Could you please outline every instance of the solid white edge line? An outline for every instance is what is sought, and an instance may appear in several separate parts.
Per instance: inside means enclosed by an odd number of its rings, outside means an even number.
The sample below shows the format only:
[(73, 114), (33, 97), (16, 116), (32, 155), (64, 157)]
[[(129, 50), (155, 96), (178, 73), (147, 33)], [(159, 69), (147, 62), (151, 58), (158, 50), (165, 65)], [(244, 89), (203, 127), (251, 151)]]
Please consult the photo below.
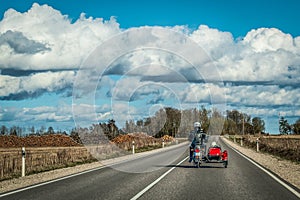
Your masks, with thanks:
[(249, 161), (257, 167), (266, 173), (280, 184), (283, 186), (299, 198), (300, 198), (300, 193), (298, 192), (294, 189), (282, 181), (274, 175), (267, 170), (262, 167), (258, 164), (246, 156), (244, 155), (229, 144), (230, 143), (225, 142), (230, 148), (243, 157)]
[(183, 160), (176, 164), (177, 165), (173, 167), (166, 172), (157, 179), (142, 190), (129, 200), (136, 200), (149, 190), (151, 188), (155, 185), (167, 175), (172, 171), (179, 165), (184, 162), (187, 158), (188, 158), (190, 157), (185, 157)]
[(9, 192), (2, 194), (0, 194), (0, 198), (6, 196), (17, 193), (19, 192), (28, 190), (34, 188), (38, 187), (52, 183), (62, 180), (66, 179), (80, 175), (94, 171), (105, 168), (105, 167), (109, 167), (105, 165), (103, 166), (101, 166), (97, 168), (95, 168), (81, 172), (73, 174), (63, 177), (52, 180), (47, 181), (45, 182), (30, 186), (19, 189)]

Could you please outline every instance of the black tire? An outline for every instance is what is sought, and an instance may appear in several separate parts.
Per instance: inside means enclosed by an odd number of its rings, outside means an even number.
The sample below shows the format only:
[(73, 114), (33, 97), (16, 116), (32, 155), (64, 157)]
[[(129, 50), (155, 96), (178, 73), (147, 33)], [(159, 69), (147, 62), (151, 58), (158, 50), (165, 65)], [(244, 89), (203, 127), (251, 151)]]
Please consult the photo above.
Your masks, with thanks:
[(224, 166), (226, 169), (228, 165), (228, 161), (224, 161)]

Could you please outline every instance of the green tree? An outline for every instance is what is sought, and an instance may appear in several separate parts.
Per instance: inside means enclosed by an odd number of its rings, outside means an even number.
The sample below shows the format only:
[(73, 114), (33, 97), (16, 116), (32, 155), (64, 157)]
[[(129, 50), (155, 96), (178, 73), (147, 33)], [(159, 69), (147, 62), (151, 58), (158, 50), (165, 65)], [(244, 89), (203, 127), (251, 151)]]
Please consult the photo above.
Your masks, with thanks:
[[(246, 114), (247, 113), (242, 113), (236, 110), (232, 110), (232, 111), (227, 110), (226, 113), (226, 118), (224, 122), (224, 126), (223, 129), (222, 134), (253, 134), (254, 131), (253, 126), (251, 120), (251, 116)], [(261, 129), (264, 130), (264, 124)]]
[(229, 119), (227, 118), (224, 123), (222, 134), (235, 135), (238, 131), (236, 124), (232, 119)]
[(114, 119), (110, 119), (108, 122), (108, 126), (107, 124), (109, 130), (109, 134), (110, 134), (112, 139), (116, 137), (117, 136), (119, 132), (118, 128), (115, 123), (115, 120)]
[(199, 121), (201, 124), (201, 129), (202, 127), (204, 131), (207, 132), (210, 124), (209, 115), (211, 112), (212, 111), (208, 110), (203, 106), (201, 106), (201, 110), (199, 110), (199, 117), (200, 121)]
[(250, 121), (250, 124), (249, 122), (245, 122), (244, 127), (245, 134), (254, 134), (254, 130), (252, 125)]
[(279, 128), (280, 134), (285, 134), (285, 135), (289, 133), (291, 131), (291, 127), (286, 119), (282, 116), (279, 121)]
[(153, 124), (154, 126), (155, 122), (160, 122), (156, 124), (160, 125), (157, 128), (163, 127), (159, 130), (156, 129), (154, 132), (155, 133), (154, 136), (157, 137), (161, 137), (165, 135), (169, 135), (175, 137), (178, 131), (180, 125), (181, 117), (181, 111), (177, 109), (169, 107), (165, 107), (167, 108), (161, 109), (158, 112), (157, 111), (153, 120), (151, 120), (151, 125)]
[(293, 123), (293, 128), (292, 129), (294, 134), (300, 134), (300, 119), (298, 119), (295, 123), (294, 125)]
[(263, 120), (259, 117), (255, 117), (252, 119), (252, 123), (254, 134), (257, 133), (261, 133), (265, 131), (265, 124), (264, 120)]
[(233, 111), (227, 111), (227, 119), (228, 123), (227, 124), (232, 127), (227, 127), (227, 129), (232, 129), (230, 130), (234, 131), (234, 134), (242, 134), (243, 130), (243, 120), (245, 120), (245, 118), (244, 114), (236, 110), (231, 110)]
[(47, 135), (48, 134), (54, 134), (55, 133), (53, 127), (52, 126), (48, 127)]

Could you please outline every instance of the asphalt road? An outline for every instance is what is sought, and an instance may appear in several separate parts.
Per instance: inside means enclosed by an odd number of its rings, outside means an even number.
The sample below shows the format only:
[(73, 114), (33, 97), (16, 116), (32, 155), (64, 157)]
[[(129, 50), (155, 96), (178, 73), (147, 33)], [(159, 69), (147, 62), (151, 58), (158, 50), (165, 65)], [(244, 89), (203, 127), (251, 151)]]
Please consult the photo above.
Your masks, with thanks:
[(187, 161), (188, 149), (187, 145), (176, 148), (169, 149), (166, 151), (140, 157), (132, 160), (107, 167), (104, 167), (94, 171), (58, 181), (0, 197), (0, 199), (24, 199), (33, 200), (37, 199), (50, 200), (97, 199), (133, 199), (137, 198), (142, 199), (195, 199), (242, 199), (246, 200), (255, 199), (255, 200), (264, 199), (280, 200), (287, 199), (291, 200), (300, 199), (260, 169), (222, 143), (221, 144), (223, 149), (227, 149), (229, 153), (229, 163), (228, 168), (223, 168), (222, 164), (218, 163), (204, 163), (201, 168), (196, 168)]

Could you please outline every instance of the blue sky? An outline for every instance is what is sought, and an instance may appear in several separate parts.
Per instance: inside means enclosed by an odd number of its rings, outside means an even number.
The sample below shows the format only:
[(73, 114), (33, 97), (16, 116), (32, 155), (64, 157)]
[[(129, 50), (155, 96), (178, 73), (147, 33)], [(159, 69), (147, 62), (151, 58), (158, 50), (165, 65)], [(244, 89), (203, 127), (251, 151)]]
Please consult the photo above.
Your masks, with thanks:
[[(287, 117), (291, 124), (300, 117), (299, 101), (300, 87), (300, 35), (299, 16), (300, 2), (296, 0), (276, 1), (240, 1), (236, 0), (194, 1), (98, 1), (94, 0), (78, 1), (55, 0), (43, 1), (24, 1), (12, 0), (2, 2), (0, 6), (0, 71), (0, 125), (41, 126), (70, 130), (75, 126), (74, 121), (74, 104), (78, 105), (75, 109), (82, 113), (77, 119), (88, 124), (94, 121), (88, 113), (97, 112), (96, 120), (105, 120), (112, 117), (118, 118), (122, 122), (127, 119), (135, 119), (146, 116), (164, 105), (188, 108), (201, 105), (212, 105), (211, 97), (226, 99), (226, 109), (238, 109), (251, 115), (263, 118), (266, 122), (267, 132), (278, 133), (278, 114)], [(202, 47), (210, 60), (218, 70), (225, 87), (215, 84), (214, 78), (208, 78), (204, 69), (198, 69), (204, 77), (198, 80), (189, 64), (165, 52), (144, 50), (129, 53), (119, 57), (103, 71), (100, 79), (90, 74), (83, 74), (91, 80), (99, 80), (96, 91), (97, 98), (94, 104), (87, 97), (79, 100), (74, 97), (74, 79), (84, 89), (93, 89), (94, 84), (86, 85), (77, 78), (79, 67), (88, 67), (91, 52), (100, 57), (102, 52), (97, 52), (97, 46), (109, 44), (114, 36), (130, 31), (132, 38), (138, 37), (138, 31), (132, 28), (142, 28), (146, 26), (166, 28), (179, 32)], [(169, 44), (177, 42), (179, 35), (170, 35)], [(139, 37), (140, 43), (147, 44), (148, 37)], [(196, 91), (201, 91), (203, 95), (195, 97)], [(213, 82), (206, 82), (207, 78)]]
[(297, 0), (275, 0), (271, 2), (267, 0), (255, 0), (249, 1), (229, 0), (225, 1), (221, 0), (205, 1), (201, 0), (197, 1), (193, 0), (189, 1), (177, 0), (172, 1), (162, 0), (147, 1), (133, 0), (124, 1), (120, 0), (106, 1), (90, 0), (73, 2), (64, 0), (60, 1), (52, 0), (36, 1), (28, 0), (22, 1), (13, 0), (2, 2), (0, 8), (2, 14), (9, 8), (13, 8), (20, 12), (24, 12), (31, 8), (32, 4), (37, 1), (39, 4), (47, 4), (58, 10), (69, 17), (74, 20), (78, 19), (81, 13), (86, 13), (86, 15), (96, 18), (100, 17), (108, 20), (112, 16), (116, 16), (119, 23), (122, 28), (136, 27), (146, 25), (174, 26), (175, 25), (187, 25), (196, 29), (201, 24), (205, 24), (212, 28), (216, 28), (222, 31), (228, 31), (232, 33), (235, 38), (245, 35), (249, 30), (262, 27), (273, 27), (296, 36), (300, 36), (299, 17), (300, 2)]

